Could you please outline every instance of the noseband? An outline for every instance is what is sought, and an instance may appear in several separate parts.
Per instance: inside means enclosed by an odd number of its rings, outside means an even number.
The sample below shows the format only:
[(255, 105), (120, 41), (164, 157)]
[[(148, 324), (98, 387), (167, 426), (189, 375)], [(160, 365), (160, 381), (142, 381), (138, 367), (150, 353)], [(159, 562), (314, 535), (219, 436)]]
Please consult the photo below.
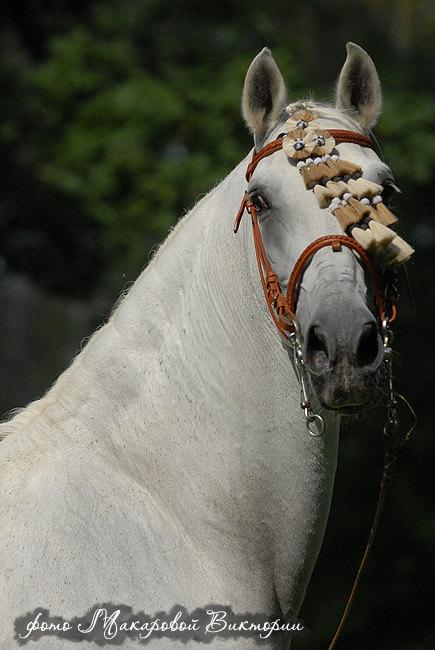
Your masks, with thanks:
[[(347, 247), (356, 251), (368, 270), (374, 289), (376, 304), (380, 322), (388, 324), (392, 322), (396, 315), (395, 301), (390, 299), (391, 314), (386, 318), (380, 282), (374, 267), (363, 247), (353, 238), (345, 234), (330, 235), (321, 237), (310, 243), (299, 257), (290, 275), (286, 296), (281, 291), (276, 274), (273, 270), (266, 253), (258, 222), (256, 207), (249, 198), (246, 191), (234, 224), (234, 232), (237, 233), (245, 208), (251, 216), (254, 242), (259, 273), (267, 305), (274, 322), (284, 339), (289, 340), (289, 333), (295, 332), (297, 322), (295, 302), (296, 289), (306, 266), (316, 252), (322, 248), (330, 246), (334, 252), (341, 251), (343, 246)], [(259, 162), (264, 158), (282, 149), (284, 137), (280, 137), (263, 147), (259, 152), (254, 152), (252, 160), (247, 169), (246, 179), (249, 183)], [(345, 130), (331, 130), (327, 131), (334, 139), (336, 144), (347, 142), (374, 149), (372, 141), (367, 137), (359, 133)]]

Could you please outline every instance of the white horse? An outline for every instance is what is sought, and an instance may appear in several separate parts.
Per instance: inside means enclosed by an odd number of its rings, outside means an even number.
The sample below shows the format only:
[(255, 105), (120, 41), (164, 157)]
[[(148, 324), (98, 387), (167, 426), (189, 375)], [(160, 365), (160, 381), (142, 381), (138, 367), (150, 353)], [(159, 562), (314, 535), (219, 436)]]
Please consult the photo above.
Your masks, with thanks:
[[(331, 211), (320, 208), (313, 192), (306, 190), (297, 170), (281, 149), (259, 163), (248, 186), (244, 176), (250, 155), (182, 219), (111, 316), (45, 396), (2, 425), (0, 525), (0, 648), (15, 648), (28, 627), (14, 627), (15, 619), (45, 608), (27, 639), (38, 638), (38, 625), (51, 616), (68, 623), (87, 614), (100, 604), (124, 605), (151, 616), (179, 608), (188, 619), (194, 610), (213, 604), (231, 608), (236, 614), (253, 613), (266, 617), (297, 616), (322, 541), (330, 505), (336, 463), (340, 413), (361, 408), (371, 399), (382, 359), (382, 343), (373, 306), (371, 284), (357, 255), (351, 250), (320, 249), (304, 269), (296, 306), (310, 381), (310, 406), (326, 423), (323, 437), (310, 437), (300, 405), (300, 386), (288, 351), (268, 312), (257, 268), (249, 219), (242, 220), (238, 234), (233, 233), (234, 220), (246, 189), (256, 207), (266, 251), (284, 292), (291, 270), (302, 250), (320, 236), (343, 233)], [(348, 55), (339, 80), (336, 106), (315, 106), (321, 128), (364, 132), (375, 123), (381, 104), (379, 79), (372, 61), (360, 47), (348, 43)], [(288, 117), (285, 85), (270, 51), (265, 48), (253, 61), (247, 75), (243, 95), (244, 116), (253, 133), (257, 150), (279, 136)], [(381, 185), (391, 183), (391, 172), (373, 150), (350, 143), (337, 144), (341, 157), (360, 166), (366, 179)], [(256, 639), (239, 634), (229, 639), (210, 630), (211, 647), (256, 648)], [(37, 649), (78, 647), (67, 634), (41, 634)], [(186, 647), (183, 639), (163, 635), (152, 642), (155, 648)], [(270, 648), (289, 648), (290, 635), (269, 637)], [(137, 647), (138, 641), (130, 634), (122, 647)], [(97, 639), (82, 626), (83, 639)]]

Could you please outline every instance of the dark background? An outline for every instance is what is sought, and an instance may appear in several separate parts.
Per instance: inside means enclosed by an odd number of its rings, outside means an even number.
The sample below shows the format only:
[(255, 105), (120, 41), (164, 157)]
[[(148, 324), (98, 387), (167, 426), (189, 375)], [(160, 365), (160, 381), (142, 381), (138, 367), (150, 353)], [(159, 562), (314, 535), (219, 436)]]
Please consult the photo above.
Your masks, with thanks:
[[(0, 29), (0, 359), (0, 406), (2, 413), (40, 396), (79, 350), (82, 341), (106, 318), (116, 297), (147, 262), (150, 251), (194, 201), (228, 173), (252, 146), (240, 115), (241, 88), (249, 62), (265, 45), (270, 46), (288, 84), (291, 100), (315, 93), (316, 99), (331, 100), (334, 83), (345, 58), (345, 42), (352, 40), (367, 49), (377, 65), (384, 91), (384, 112), (374, 132), (403, 192), (395, 206), (401, 234), (418, 249), (409, 267), (416, 305), (412, 310), (403, 289), (395, 335), (396, 388), (411, 402), (419, 421), (409, 443), (401, 451), (398, 474), (390, 490), (377, 541), (339, 647), (366, 650), (421, 650), (435, 647), (434, 586), (435, 513), (433, 508), (434, 416), (433, 336), (435, 227), (433, 185), (435, 162), (433, 49), (434, 35), (434, 3), (422, 0), (311, 0), (308, 4), (280, 0), (207, 3), (194, 0), (75, 0), (18, 0), (3, 5)], [(340, 618), (369, 530), (375, 504), (382, 459), (381, 431), (385, 415), (380, 407), (360, 419), (344, 422), (334, 501), (325, 541), (301, 614), (313, 626), (313, 634), (294, 643), (301, 650), (325, 649)], [(413, 422), (405, 407), (402, 414), (404, 431)]]

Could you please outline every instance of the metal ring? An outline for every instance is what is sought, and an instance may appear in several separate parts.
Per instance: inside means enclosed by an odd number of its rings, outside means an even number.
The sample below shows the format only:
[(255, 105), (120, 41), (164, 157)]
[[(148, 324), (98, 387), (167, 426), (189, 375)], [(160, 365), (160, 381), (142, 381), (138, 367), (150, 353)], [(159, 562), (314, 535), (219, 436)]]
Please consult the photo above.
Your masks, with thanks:
[[(306, 427), (308, 432), (310, 436), (315, 437), (320, 437), (323, 435), (325, 428), (325, 424), (323, 419), (320, 415), (316, 414), (312, 414), (306, 421)], [(318, 424), (314, 425), (315, 421)]]
[(390, 346), (392, 344), (393, 340), (393, 332), (392, 330), (388, 328), (389, 321), (387, 317), (385, 317), (382, 322), (381, 329), (382, 334), (383, 338), (383, 343), (384, 347)]

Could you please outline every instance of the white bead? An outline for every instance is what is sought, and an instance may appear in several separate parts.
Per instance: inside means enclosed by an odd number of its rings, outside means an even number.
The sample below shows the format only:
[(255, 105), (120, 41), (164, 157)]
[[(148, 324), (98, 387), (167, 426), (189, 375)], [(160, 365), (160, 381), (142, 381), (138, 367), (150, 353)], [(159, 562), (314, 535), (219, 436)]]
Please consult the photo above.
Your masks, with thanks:
[(361, 204), (366, 205), (370, 205), (370, 200), (366, 197), (362, 197), (364, 198), (360, 199)]
[(341, 201), (338, 197), (334, 197), (336, 198), (333, 198), (330, 204), (330, 211), (333, 212), (341, 205)]
[(335, 154), (331, 156), (331, 158), (334, 162), (338, 161), (339, 157), (337, 154)]
[(372, 198), (372, 204), (375, 205), (378, 203), (382, 202), (382, 197), (379, 195), (377, 195)]
[(306, 166), (306, 162), (302, 160), (297, 163), (297, 167), (299, 170)]
[(323, 162), (321, 157), (316, 157), (314, 160), (314, 164), (317, 165)]
[(348, 192), (344, 194), (342, 198), (343, 198), (343, 199), (346, 203), (348, 202), (351, 197), (352, 199), (352, 194)]

